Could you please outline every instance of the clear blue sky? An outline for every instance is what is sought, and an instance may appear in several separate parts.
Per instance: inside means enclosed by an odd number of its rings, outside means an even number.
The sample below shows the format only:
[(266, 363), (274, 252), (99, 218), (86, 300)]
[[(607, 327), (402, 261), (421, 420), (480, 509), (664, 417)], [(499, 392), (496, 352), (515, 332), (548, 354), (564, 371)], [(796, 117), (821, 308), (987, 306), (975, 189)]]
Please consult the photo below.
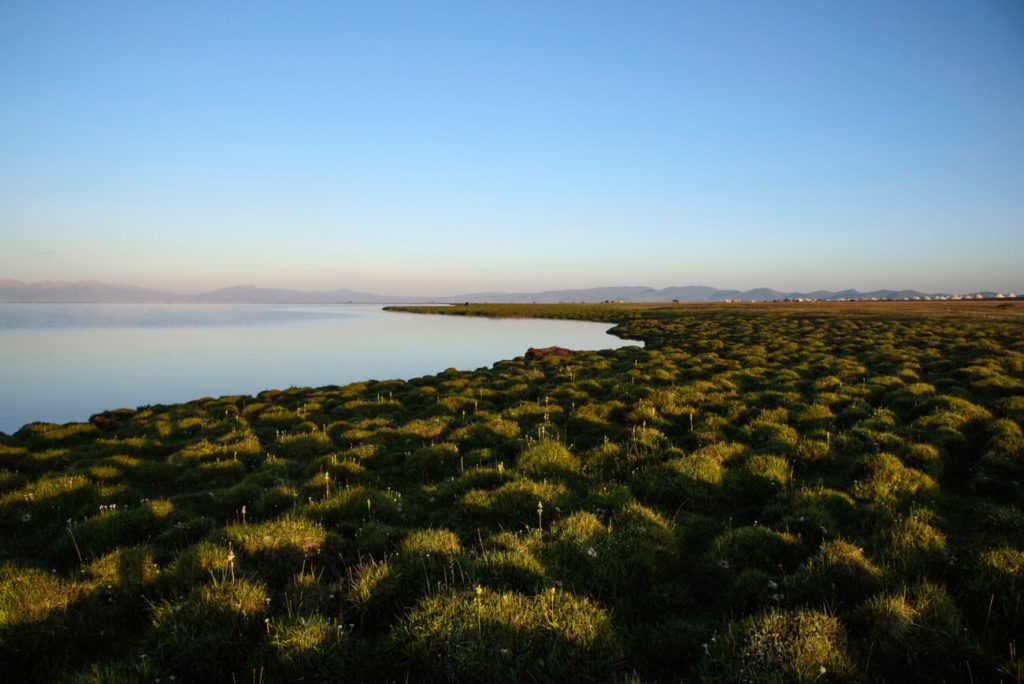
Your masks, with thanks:
[(308, 289), (345, 287), (383, 293), (446, 294), (486, 289), (519, 290), (630, 284), (658, 287), (698, 284), (727, 288), (829, 289), (1024, 290), (1024, 4), (1017, 0), (962, 2), (385, 2), (61, 2), (0, 0), (0, 278), (114, 281), (187, 291), (247, 283)]

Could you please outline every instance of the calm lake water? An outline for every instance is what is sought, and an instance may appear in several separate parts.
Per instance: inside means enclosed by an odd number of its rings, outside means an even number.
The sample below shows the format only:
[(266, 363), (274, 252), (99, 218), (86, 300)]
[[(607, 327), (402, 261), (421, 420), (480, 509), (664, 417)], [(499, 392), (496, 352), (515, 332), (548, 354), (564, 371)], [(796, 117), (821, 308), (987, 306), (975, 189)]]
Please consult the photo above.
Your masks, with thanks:
[(0, 431), (10, 433), (31, 421), (62, 422), (86, 420), (92, 414), (109, 409), (181, 402), (203, 397), (258, 393), (266, 389), (344, 384), (369, 379), (405, 379), (437, 373), (451, 367), (466, 371), (525, 354), (527, 347), (561, 346), (576, 349), (603, 349), (635, 344), (607, 334), (608, 324), (528, 319), (499, 320), (383, 312), (380, 305), (289, 306), (285, 305), (73, 304), (0, 304)]

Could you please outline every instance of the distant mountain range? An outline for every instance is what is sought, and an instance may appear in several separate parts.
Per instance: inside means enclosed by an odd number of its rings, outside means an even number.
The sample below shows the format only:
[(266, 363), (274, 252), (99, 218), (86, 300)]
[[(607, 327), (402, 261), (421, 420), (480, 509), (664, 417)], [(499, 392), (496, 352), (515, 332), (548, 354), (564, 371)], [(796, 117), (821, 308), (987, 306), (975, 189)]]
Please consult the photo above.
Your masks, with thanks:
[[(0, 281), (0, 302), (44, 303), (113, 302), (222, 303), (403, 303), (504, 302), (516, 303), (599, 302), (607, 300), (629, 302), (687, 302), (764, 301), (791, 299), (808, 299), (831, 300), (867, 298), (890, 299), (950, 297), (950, 293), (925, 293), (914, 290), (879, 290), (864, 292), (851, 289), (837, 292), (821, 290), (806, 293), (780, 291), (768, 288), (745, 290), (724, 290), (703, 286), (672, 287), (663, 289), (644, 287), (606, 287), (583, 289), (550, 290), (532, 293), (482, 292), (443, 296), (389, 296), (343, 289), (327, 291), (308, 291), (262, 288), (249, 285), (232, 287), (193, 295), (170, 293), (126, 285), (97, 282), (68, 282), (54, 281), (27, 283), (9, 279)], [(993, 291), (961, 293), (973, 297), (992, 297), (1000, 294)]]

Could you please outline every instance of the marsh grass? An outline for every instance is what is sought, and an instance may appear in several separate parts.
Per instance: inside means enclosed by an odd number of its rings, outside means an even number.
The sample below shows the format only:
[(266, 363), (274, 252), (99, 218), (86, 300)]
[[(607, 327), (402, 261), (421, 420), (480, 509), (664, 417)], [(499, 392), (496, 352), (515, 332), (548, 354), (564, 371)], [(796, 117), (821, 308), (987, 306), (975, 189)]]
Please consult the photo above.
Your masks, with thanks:
[(488, 369), (339, 387), (299, 388), (100, 414), (89, 423), (27, 426), (12, 436), (0, 435), (0, 659), (10, 681), (331, 681), (530, 681), (1012, 681), (1024, 668), (1016, 654), (1024, 618), (1021, 578), (1024, 568), (1024, 347), (1020, 316), (971, 304), (952, 307), (966, 316), (930, 315), (927, 308), (851, 306), (493, 305), (444, 308), (453, 315), (551, 316), (614, 322), (616, 334), (646, 343), (645, 347), (498, 362)]

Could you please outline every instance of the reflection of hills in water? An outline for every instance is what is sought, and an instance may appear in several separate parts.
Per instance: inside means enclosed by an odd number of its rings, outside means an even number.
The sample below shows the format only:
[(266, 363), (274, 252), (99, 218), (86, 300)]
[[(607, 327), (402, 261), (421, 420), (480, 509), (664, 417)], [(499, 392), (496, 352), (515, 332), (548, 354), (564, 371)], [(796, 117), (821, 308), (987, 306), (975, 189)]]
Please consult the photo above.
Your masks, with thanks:
[(361, 314), (331, 311), (326, 309), (269, 307), (262, 305), (248, 305), (130, 304), (90, 303), (37, 305), (38, 304), (0, 304), (0, 328), (16, 329), (95, 328), (211, 327), (264, 325), (325, 318), (354, 317)]
[(780, 291), (768, 288), (759, 288), (745, 291), (698, 286), (676, 287), (657, 289), (646, 287), (611, 287), (553, 290), (529, 293), (485, 292), (439, 296), (389, 296), (343, 289), (328, 291), (306, 291), (239, 286), (191, 295), (176, 294), (117, 284), (88, 282), (84, 283), (53, 282), (28, 284), (13, 280), (0, 280), (0, 302), (174, 302), (269, 303), (367, 303), (484, 302), (537, 303), (621, 301), (626, 302), (690, 302), (765, 301), (788, 299), (906, 299), (925, 298), (1014, 296), (1010, 293), (987, 291), (960, 295), (955, 293), (925, 293), (914, 290), (880, 290), (861, 292), (852, 289), (838, 292), (822, 290), (806, 293)]
[(496, 321), (482, 318), (427, 317), (385, 312), (377, 305), (140, 304), (0, 304), (0, 429), (10, 433), (25, 423), (37, 420), (56, 421), (81, 420), (104, 409), (191, 400), (196, 397), (256, 393), (266, 389), (348, 383), (372, 378), (411, 378), (451, 367), (472, 369), (524, 354), (529, 347), (560, 346), (575, 349), (599, 349), (635, 344), (606, 334), (611, 324), (547, 320)]

